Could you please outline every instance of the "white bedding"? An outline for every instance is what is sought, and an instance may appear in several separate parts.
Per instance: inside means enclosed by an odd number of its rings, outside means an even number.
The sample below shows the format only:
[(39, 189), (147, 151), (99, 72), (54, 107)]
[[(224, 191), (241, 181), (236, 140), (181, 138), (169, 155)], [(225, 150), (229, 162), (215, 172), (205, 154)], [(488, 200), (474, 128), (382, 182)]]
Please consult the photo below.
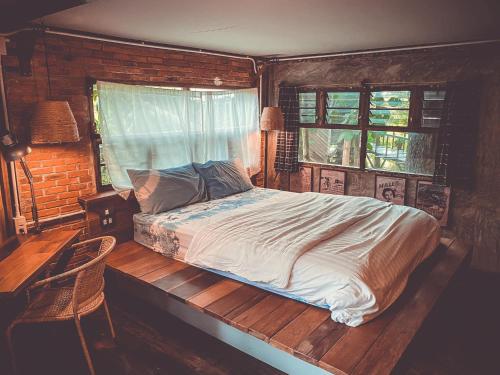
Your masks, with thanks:
[[(187, 249), (185, 261), (194, 265), (226, 271), (248, 280), (268, 280), (263, 286), (285, 295), (316, 305), (329, 308), (333, 320), (352, 326), (357, 326), (380, 314), (401, 294), (411, 273), (438, 245), (441, 231), (436, 220), (422, 211), (409, 207), (393, 205), (370, 198), (326, 195), (315, 193), (298, 194), (285, 192), (277, 192), (243, 205), (232, 207), (176, 226), (176, 231), (189, 226), (192, 240), (184, 242)], [(155, 219), (156, 232), (161, 226), (162, 220)], [(247, 195), (254, 194), (265, 189), (255, 189)]]
[(185, 256), (186, 262), (199, 266), (229, 272), (255, 282), (269, 283), (275, 287), (284, 288), (288, 285), (293, 266), (299, 257), (321, 243), (338, 235), (363, 219), (367, 219), (377, 211), (389, 208), (390, 204), (364, 197), (340, 197), (315, 193), (304, 193), (295, 195), (279, 195), (266, 201), (242, 207), (211, 218), (195, 235)]

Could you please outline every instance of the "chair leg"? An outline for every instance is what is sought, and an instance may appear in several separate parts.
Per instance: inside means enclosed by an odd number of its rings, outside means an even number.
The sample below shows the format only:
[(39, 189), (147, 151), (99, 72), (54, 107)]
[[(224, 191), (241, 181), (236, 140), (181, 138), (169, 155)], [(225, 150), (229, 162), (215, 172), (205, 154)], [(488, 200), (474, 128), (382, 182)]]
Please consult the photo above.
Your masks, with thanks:
[(105, 298), (103, 302), (103, 303), (106, 315), (110, 330), (113, 341), (116, 337), (116, 334), (114, 329), (112, 320), (110, 314), (109, 309)]
[(7, 330), (6, 335), (7, 344), (10, 356), (11, 362), (11, 369), (13, 374), (17, 374), (17, 369), (14, 350), (12, 339), (12, 333), (14, 326), (15, 328), (15, 323), (11, 323), (13, 324), (10, 324)]
[(75, 317), (75, 322), (77, 330), (83, 350), (86, 361), (91, 375), (95, 375), (95, 371), (93, 365), (88, 349), (83, 333), (80, 322), (80, 318), (79, 317)]

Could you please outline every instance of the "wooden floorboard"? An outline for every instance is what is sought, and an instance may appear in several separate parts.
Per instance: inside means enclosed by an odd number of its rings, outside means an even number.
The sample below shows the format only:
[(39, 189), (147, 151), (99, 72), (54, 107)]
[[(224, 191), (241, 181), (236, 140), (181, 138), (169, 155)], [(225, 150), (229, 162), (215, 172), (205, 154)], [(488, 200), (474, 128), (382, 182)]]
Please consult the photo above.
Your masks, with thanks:
[(310, 306), (305, 310), (295, 319), (273, 336), (270, 341), (272, 345), (293, 354), (295, 349), (299, 344), (303, 340), (310, 336), (313, 331), (326, 320), (331, 318), (326, 313), (325, 315), (324, 310), (313, 306)]
[(127, 278), (151, 286), (151, 292), (146, 294), (153, 300), (158, 298), (159, 293), (164, 293), (222, 321), (330, 372), (356, 374), (389, 374), (431, 310), (434, 304), (465, 260), (469, 249), (452, 240), (444, 239), (435, 254), (412, 275), (407, 289), (394, 305), (374, 320), (357, 328), (352, 328), (332, 321), (328, 310), (318, 308), (268, 292), (162, 256), (132, 241), (119, 245), (108, 259), (108, 266)]

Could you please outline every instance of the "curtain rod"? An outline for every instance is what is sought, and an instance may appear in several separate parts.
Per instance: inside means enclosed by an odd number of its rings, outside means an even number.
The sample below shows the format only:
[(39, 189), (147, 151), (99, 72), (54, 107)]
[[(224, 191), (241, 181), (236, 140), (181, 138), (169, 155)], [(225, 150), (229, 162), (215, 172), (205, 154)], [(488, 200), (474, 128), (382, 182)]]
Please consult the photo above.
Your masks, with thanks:
[(341, 84), (343, 83), (321, 84), (307, 84), (303, 85), (301, 84), (296, 86), (288, 84), (278, 85), (281, 87), (303, 88), (312, 89), (326, 89), (334, 87), (347, 88), (358, 89), (362, 89), (366, 87), (393, 86), (435, 86), (444, 85), (449, 83), (449, 81), (434, 81), (432, 82), (419, 81), (415, 82), (367, 82), (349, 83)]
[(432, 81), (424, 82), (426, 81), (406, 82), (365, 82), (361, 81), (356, 83), (349, 83), (315, 84), (310, 84), (293, 86), (286, 84), (281, 86), (288, 87), (307, 88), (311, 89), (315, 88), (322, 89), (326, 89), (332, 87), (355, 88), (359, 88), (379, 86), (434, 86), (448, 84), (450, 81)]
[(428, 49), (441, 48), (472, 45), (494, 43), (500, 42), (500, 39), (490, 39), (486, 40), (470, 41), (444, 43), (434, 44), (415, 46), (401, 47), (378, 49), (365, 50), (346, 52), (329, 53), (323, 54), (308, 55), (284, 57), (278, 57), (269, 59), (268, 61), (274, 63), (293, 61), (307, 60), (327, 58), (348, 56), (363, 55), (378, 53), (408, 51)]

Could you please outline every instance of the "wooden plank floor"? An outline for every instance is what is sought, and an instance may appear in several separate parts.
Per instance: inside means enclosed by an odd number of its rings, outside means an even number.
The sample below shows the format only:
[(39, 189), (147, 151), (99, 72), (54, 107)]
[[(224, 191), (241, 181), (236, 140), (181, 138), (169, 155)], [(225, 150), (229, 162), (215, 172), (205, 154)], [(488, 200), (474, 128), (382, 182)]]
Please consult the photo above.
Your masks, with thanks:
[[(439, 248), (433, 256), (418, 268), (412, 277), (406, 290), (393, 306), (373, 321), (356, 328), (333, 322), (328, 311), (276, 295), (268, 292), (165, 257), (133, 241), (120, 244), (108, 258), (107, 263), (110, 269), (119, 276), (147, 287), (156, 296), (160, 293), (164, 293), (195, 308), (295, 356), (331, 372), (351, 374), (385, 374), (390, 373), (438, 299), (467, 257), (470, 250), (454, 240), (443, 239)], [(148, 299), (147, 292), (141, 298)]]

